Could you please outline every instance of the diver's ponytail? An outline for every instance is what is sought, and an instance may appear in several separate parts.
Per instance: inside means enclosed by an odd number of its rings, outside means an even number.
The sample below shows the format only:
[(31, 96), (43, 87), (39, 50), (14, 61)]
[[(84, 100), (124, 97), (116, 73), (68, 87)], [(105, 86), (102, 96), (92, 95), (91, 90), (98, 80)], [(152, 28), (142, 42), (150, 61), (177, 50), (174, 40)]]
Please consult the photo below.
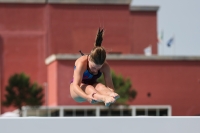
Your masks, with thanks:
[(101, 29), (99, 28), (96, 38), (96, 41), (94, 45), (96, 46), (94, 47), (101, 47), (101, 46), (103, 39), (103, 35), (104, 29)]

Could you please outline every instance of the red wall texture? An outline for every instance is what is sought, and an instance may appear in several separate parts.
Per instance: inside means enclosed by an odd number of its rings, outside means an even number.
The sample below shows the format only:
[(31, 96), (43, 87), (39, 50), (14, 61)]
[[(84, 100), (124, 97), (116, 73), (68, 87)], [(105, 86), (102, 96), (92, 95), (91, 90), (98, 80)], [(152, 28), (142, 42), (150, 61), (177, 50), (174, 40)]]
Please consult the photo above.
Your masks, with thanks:
[(151, 44), (153, 49), (153, 54), (157, 54), (157, 19), (155, 11), (149, 12), (145, 12), (135, 11), (133, 12), (129, 11), (129, 5), (51, 5), (49, 9), (50, 16), (50, 20), (49, 24), (50, 28), (49, 41), (50, 46), (49, 48), (50, 54), (57, 53), (77, 53), (80, 48), (83, 51), (88, 53), (93, 47), (94, 42), (96, 36), (97, 28), (101, 26), (105, 29), (105, 35), (103, 45), (106, 48), (107, 52), (119, 52), (125, 54), (129, 53), (136, 54), (143, 54), (144, 48)]
[[(34, 5), (12, 4), (0, 4), (0, 17), (1, 15), (0, 24), (0, 32), (2, 53), (1, 54), (1, 83), (1, 100), (3, 99), (5, 92), (5, 87), (7, 84), (8, 78), (15, 73), (24, 72), (31, 77), (31, 80), (42, 84), (47, 81), (46, 78), (46, 66), (44, 62), (45, 58), (47, 57), (45, 48), (46, 44), (46, 35), (44, 15), (45, 13), (45, 5)], [(2, 108), (1, 111), (4, 112), (12, 109), (6, 108)]]
[[(200, 103), (199, 105), (200, 97), (199, 98), (200, 90), (200, 61), (185, 61), (161, 60), (157, 61), (153, 60), (128, 60), (130, 61), (122, 60), (115, 61), (110, 59), (108, 62), (113, 70), (118, 74), (122, 75), (126, 78), (130, 78), (132, 82), (132, 86), (136, 89), (138, 93), (136, 99), (129, 103), (135, 105), (172, 105), (172, 115), (177, 116), (187, 116), (196, 115), (200, 113)], [(69, 89), (69, 84), (71, 80), (73, 75), (73, 71), (74, 61), (64, 60), (66, 61), (59, 61), (57, 60), (49, 65), (50, 68), (56, 64), (58, 69), (48, 69), (48, 73), (57, 73), (57, 79), (49, 81), (49, 86), (53, 86), (53, 84), (57, 84), (56, 94), (49, 93), (50, 97), (56, 97), (57, 105), (84, 105), (89, 103), (80, 103), (74, 102), (70, 96)], [(50, 88), (49, 91), (55, 91), (55, 88), (53, 89)], [(147, 96), (148, 93), (152, 93), (150, 97)], [(53, 76), (49, 78), (54, 78)]]
[[(113, 53), (117, 52), (125, 54), (143, 54), (143, 49), (152, 43), (153, 54), (157, 54), (157, 22), (156, 11), (129, 11), (129, 5), (92, 5), (86, 4), (82, 5), (76, 4), (13, 4), (5, 4), (1, 3), (0, 6), (0, 53), (0, 88), (1, 92), (0, 97), (1, 101), (4, 100), (5, 91), (5, 87), (7, 84), (8, 79), (13, 73), (24, 72), (30, 76), (31, 80), (36, 82), (43, 86), (50, 78), (60, 73), (47, 73), (47, 67), (45, 64), (45, 59), (52, 54), (65, 53), (77, 53), (80, 49), (85, 53), (89, 53), (93, 45), (98, 27), (104, 27), (105, 31), (105, 35), (103, 45), (107, 51)], [(59, 92), (56, 94), (64, 99), (56, 101), (52, 98), (49, 102), (53, 105), (65, 103), (65, 93)], [(49, 87), (56, 86), (61, 89), (65, 90), (64, 85), (60, 82)], [(71, 71), (65, 69), (66, 66), (56, 68), (56, 63), (50, 69), (63, 69), (70, 73)], [(0, 106), (1, 113), (14, 109)]]
[(148, 46), (148, 45), (152, 45), (152, 52), (153, 54), (157, 54), (157, 19), (156, 12), (131, 12), (131, 17), (133, 24), (130, 29), (132, 28), (130, 35), (131, 43), (132, 44), (131, 47), (132, 51), (129, 53), (138, 54), (143, 54), (143, 52), (144, 48)]

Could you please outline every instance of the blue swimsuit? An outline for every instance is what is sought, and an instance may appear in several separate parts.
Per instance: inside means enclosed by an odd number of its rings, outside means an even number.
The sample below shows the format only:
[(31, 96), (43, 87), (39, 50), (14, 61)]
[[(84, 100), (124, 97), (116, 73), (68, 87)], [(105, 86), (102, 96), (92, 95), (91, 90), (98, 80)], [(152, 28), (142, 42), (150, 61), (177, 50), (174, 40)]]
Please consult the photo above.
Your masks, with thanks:
[[(91, 73), (90, 73), (88, 69), (89, 69), (88, 62), (87, 64), (87, 70), (83, 73), (82, 82), (82, 83), (90, 85), (92, 85), (97, 82), (97, 80), (101, 75), (102, 74), (99, 69), (98, 74), (94, 75)], [(77, 66), (74, 66), (74, 70), (76, 67)]]

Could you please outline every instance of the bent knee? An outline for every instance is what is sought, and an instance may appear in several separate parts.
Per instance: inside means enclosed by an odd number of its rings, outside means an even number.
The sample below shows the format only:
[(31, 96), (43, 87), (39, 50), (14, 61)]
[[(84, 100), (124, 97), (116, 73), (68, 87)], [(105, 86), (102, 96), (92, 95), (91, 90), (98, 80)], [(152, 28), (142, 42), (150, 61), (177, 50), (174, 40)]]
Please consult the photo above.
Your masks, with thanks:
[(95, 87), (96, 90), (101, 90), (107, 88), (104, 84), (98, 83)]
[[(97, 92), (93, 86), (91, 85), (85, 85), (85, 87), (83, 89), (87, 95), (88, 94), (97, 93)], [(82, 87), (83, 87), (83, 86), (82, 85)]]

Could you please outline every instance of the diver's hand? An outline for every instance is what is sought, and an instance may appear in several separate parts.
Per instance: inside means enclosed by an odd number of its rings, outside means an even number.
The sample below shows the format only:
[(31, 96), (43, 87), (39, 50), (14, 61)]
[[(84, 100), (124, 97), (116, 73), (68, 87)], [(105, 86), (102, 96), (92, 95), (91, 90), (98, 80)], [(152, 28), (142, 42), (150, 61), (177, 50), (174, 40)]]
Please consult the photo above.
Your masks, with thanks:
[(93, 96), (93, 94), (89, 94), (91, 95), (87, 95), (87, 100), (88, 102), (94, 104), (92, 103), (97, 103), (97, 98), (96, 100)]

